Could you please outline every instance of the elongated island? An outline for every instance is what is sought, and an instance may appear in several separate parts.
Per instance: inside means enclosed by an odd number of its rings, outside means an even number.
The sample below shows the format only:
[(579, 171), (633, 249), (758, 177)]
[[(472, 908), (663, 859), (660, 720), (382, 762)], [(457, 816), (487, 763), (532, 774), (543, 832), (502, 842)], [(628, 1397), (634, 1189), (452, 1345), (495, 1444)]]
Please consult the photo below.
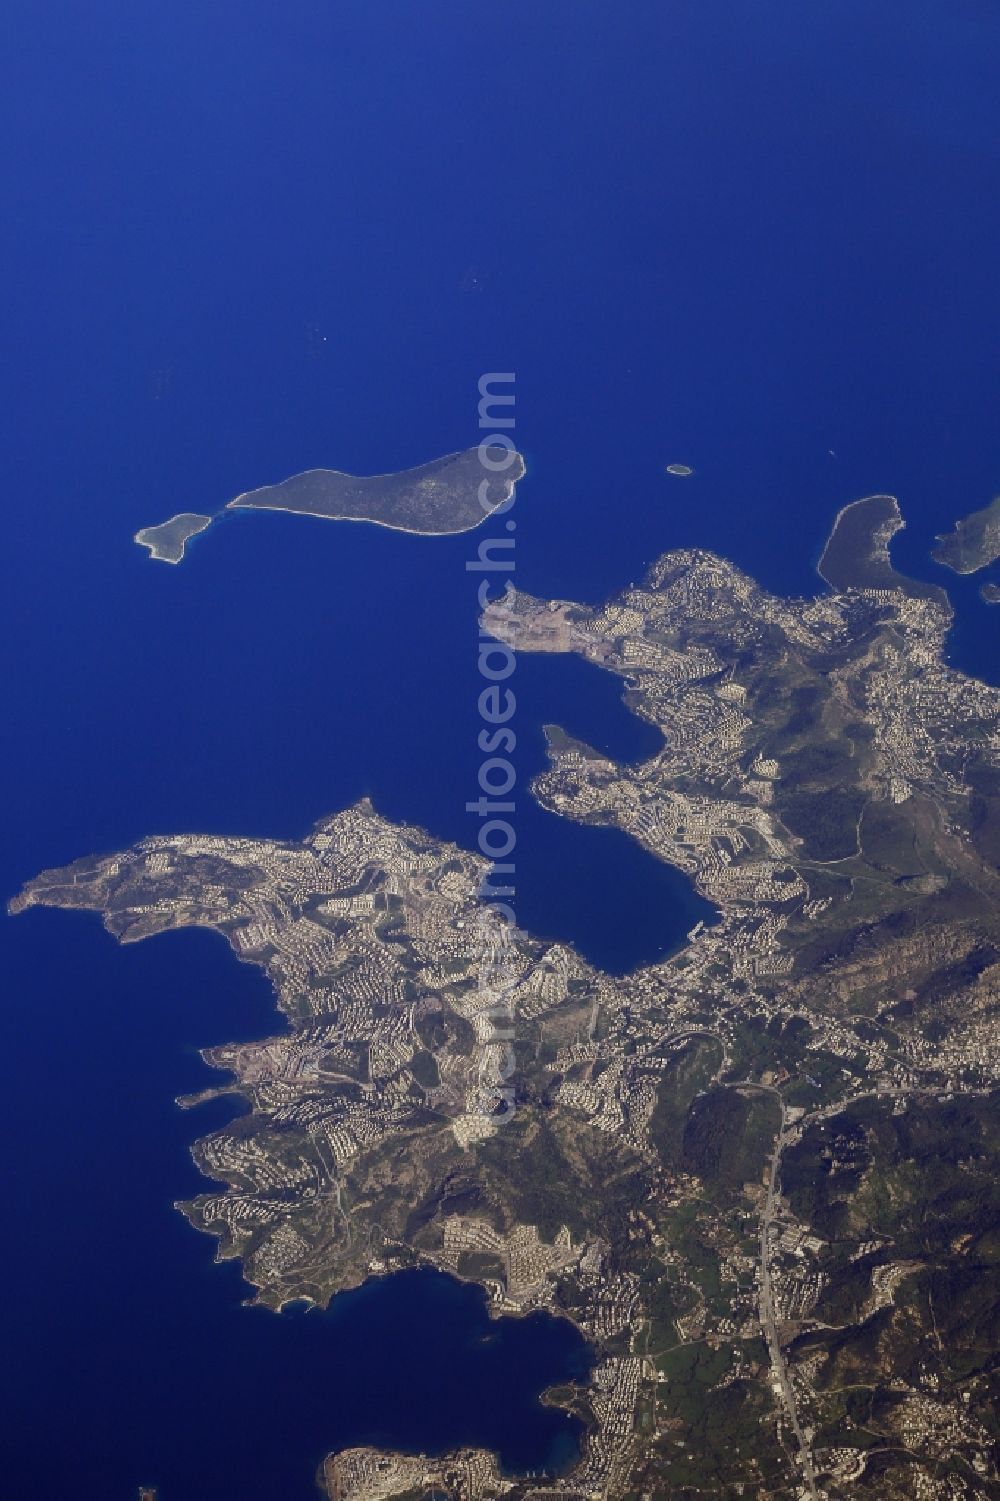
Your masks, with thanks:
[[(222, 511), (275, 510), (336, 520), (367, 522), (393, 529), (431, 536), (452, 535), (472, 530), (512, 499), (517, 483), (525, 474), (524, 458), (517, 451), (496, 443), (475, 446), (406, 470), (363, 477), (328, 468), (309, 469), (279, 482), (239, 494)], [(209, 527), (221, 512), (211, 516), (184, 512), (157, 526), (145, 527), (135, 534), (135, 542), (150, 549), (151, 558), (176, 564), (183, 560), (186, 540)]]

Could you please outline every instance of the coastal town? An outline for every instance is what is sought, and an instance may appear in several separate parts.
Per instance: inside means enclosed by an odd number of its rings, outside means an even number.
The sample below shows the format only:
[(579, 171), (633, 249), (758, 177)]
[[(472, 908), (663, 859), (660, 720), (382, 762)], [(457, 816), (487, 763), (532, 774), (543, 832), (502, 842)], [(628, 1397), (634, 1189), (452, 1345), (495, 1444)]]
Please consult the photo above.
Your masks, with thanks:
[(367, 800), (322, 821), (301, 843), (198, 835), (149, 838), (123, 853), (40, 874), (11, 905), (93, 908), (123, 943), (184, 926), (212, 927), (270, 980), (286, 1026), (273, 1037), (206, 1050), (205, 1062), (224, 1077), (182, 1105), (237, 1092), (250, 1110), (195, 1144), (195, 1162), (218, 1188), (180, 1206), (274, 1310), (303, 1297), (324, 1306), (337, 1291), (407, 1266), (429, 1265), (481, 1285), (497, 1318), (542, 1309), (576, 1323), (593, 1353), (589, 1378), (548, 1395), (580, 1422), (580, 1460), (565, 1476), (506, 1477), (492, 1454), (467, 1449), (435, 1459), (356, 1448), (327, 1458), (319, 1480), (335, 1501), (442, 1493), (459, 1497), (791, 1496), (838, 1501), (862, 1483), (873, 1496), (970, 1497), (999, 1495), (993, 1371), (974, 1337), (982, 1307), (995, 1308), (995, 1155), (1000, 1146), (1000, 876), (1000, 695), (946, 665), (947, 607), (898, 583), (791, 600), (772, 597), (733, 566), (704, 552), (663, 556), (643, 581), (600, 609), (508, 592), (485, 609), (484, 628), (517, 651), (574, 652), (621, 678), (627, 706), (659, 730), (663, 745), (650, 759), (624, 766), (549, 726), (549, 764), (532, 791), (554, 813), (614, 827), (686, 874), (715, 911), (676, 953), (622, 978), (598, 971), (566, 945), (511, 932), (483, 894), (489, 862), (380, 815)]

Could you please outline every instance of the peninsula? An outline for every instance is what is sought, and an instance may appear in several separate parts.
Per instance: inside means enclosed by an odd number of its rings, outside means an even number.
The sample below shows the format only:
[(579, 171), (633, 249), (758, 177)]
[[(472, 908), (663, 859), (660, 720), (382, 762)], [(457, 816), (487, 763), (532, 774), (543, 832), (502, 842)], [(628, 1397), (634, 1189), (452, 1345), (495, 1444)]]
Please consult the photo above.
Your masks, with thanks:
[[(336, 520), (368, 522), (395, 530), (440, 537), (472, 530), (513, 498), (517, 482), (525, 475), (524, 459), (514, 450), (496, 444), (476, 446), (404, 471), (360, 477), (332, 469), (311, 469), (236, 496), (222, 511), (275, 510)], [(134, 541), (149, 548), (153, 559), (174, 563), (181, 562), (188, 538), (206, 529), (216, 517), (183, 513), (160, 525), (142, 528)]]
[(322, 820), (302, 841), (171, 833), (38, 875), (10, 905), (93, 909), (122, 943), (193, 925), (212, 928), (269, 977), (284, 1024), (268, 1037), (211, 1047), (203, 1058), (220, 1077), (182, 1105), (238, 1093), (248, 1107), (197, 1141), (193, 1156), (211, 1184), (179, 1207), (275, 1310), (420, 1263), (483, 1284), (497, 1313), (544, 1309), (575, 1322), (594, 1352), (586, 1382), (550, 1395), (585, 1418), (580, 1460), (555, 1482), (502, 1474), (492, 1453), (468, 1449), (429, 1459), (357, 1446), (328, 1457), (318, 1477), (329, 1501), (387, 1501), (437, 1490), (466, 1501), (656, 1497), (773, 1501), (988, 1501), (998, 1495), (996, 1337), (1000, 1306), (1000, 691), (951, 668), (944, 651), (952, 615), (935, 591), (914, 592), (888, 569), (888, 540), (902, 522), (895, 501), (879, 496), (840, 514), (827, 589), (811, 600), (774, 596), (728, 561), (700, 549), (670, 552), (603, 606), (537, 598), (512, 588), (485, 607), (482, 628), (517, 651), (573, 652), (619, 679), (628, 708), (662, 732), (648, 760), (622, 765), (550, 725), (547, 764), (531, 791), (559, 816), (613, 827), (684, 872), (720, 914), (673, 955), (621, 978), (596, 970), (568, 945), (512, 931), (488, 897), (486, 861), (361, 803)]
[(893, 538), (905, 525), (897, 499), (889, 495), (873, 495), (847, 505), (839, 513), (818, 565), (819, 575), (836, 590), (859, 589), (886, 591), (901, 591), (915, 598), (934, 599), (947, 606), (947, 595), (942, 588), (908, 578), (897, 572), (891, 561), (889, 548)]
[(987, 506), (968, 515), (956, 523), (952, 533), (938, 536), (932, 555), (935, 561), (961, 575), (975, 573), (1000, 558), (1000, 495)]

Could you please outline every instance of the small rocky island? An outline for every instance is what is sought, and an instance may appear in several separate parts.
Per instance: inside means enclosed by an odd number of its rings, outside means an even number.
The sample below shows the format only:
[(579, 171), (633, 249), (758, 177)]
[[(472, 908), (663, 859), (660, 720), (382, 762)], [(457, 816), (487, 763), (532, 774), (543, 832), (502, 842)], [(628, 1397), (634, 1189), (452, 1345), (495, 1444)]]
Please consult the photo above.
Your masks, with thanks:
[(975, 573), (1000, 558), (1000, 495), (987, 506), (959, 520), (950, 534), (940, 535), (932, 554), (935, 561), (961, 575)]
[(187, 542), (210, 526), (213, 518), (199, 513), (181, 512), (160, 525), (140, 529), (135, 535), (134, 540), (139, 545), (148, 548), (152, 559), (178, 565), (183, 560)]
[[(236, 496), (222, 511), (277, 510), (329, 519), (368, 522), (392, 529), (427, 535), (449, 535), (470, 531), (512, 499), (517, 482), (525, 475), (522, 455), (499, 444), (476, 446), (403, 471), (362, 477), (332, 469), (309, 469), (274, 484), (263, 486)], [(135, 534), (136, 543), (149, 547), (153, 559), (174, 563), (182, 561), (186, 540), (207, 528), (216, 517), (183, 513), (160, 525), (144, 528)]]

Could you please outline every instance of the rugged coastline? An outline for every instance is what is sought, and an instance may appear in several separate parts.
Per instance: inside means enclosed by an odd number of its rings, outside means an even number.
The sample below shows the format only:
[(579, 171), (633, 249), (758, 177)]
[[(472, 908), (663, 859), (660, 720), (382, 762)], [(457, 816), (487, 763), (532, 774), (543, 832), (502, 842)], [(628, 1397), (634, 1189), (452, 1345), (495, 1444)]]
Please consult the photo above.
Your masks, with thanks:
[[(565, 818), (610, 823), (689, 876), (721, 913), (673, 956), (619, 978), (597, 970), (567, 946), (511, 933), (479, 896), (487, 863), (414, 827), (391, 824), (367, 800), (321, 821), (302, 842), (172, 834), (37, 876), (11, 904), (93, 909), (122, 943), (189, 925), (213, 927), (270, 978), (286, 1031), (203, 1054), (228, 1080), (202, 1096), (239, 1091), (250, 1110), (195, 1144), (196, 1165), (218, 1188), (179, 1206), (275, 1309), (305, 1297), (321, 1305), (371, 1276), (422, 1263), (483, 1286), (497, 1314), (545, 1310), (569, 1317), (595, 1350), (594, 1370), (577, 1395), (593, 1416), (578, 1465), (557, 1484), (571, 1498), (663, 1489), (849, 1497), (862, 1476), (873, 1497), (917, 1493), (929, 1472), (1000, 1482), (991, 1435), (992, 1377), (976, 1341), (977, 1322), (1000, 1311), (1000, 1272), (989, 1250), (1000, 1148), (1000, 752), (1000, 692), (950, 669), (943, 651), (952, 616), (937, 595), (885, 580), (888, 546), (902, 519), (892, 497), (871, 497), (834, 536), (831, 590), (811, 600), (774, 597), (726, 560), (697, 549), (663, 554), (640, 585), (597, 607), (509, 592), (485, 608), (483, 627), (518, 651), (576, 652), (620, 678), (630, 708), (662, 731), (659, 750), (626, 766), (547, 726), (549, 764), (532, 789), (543, 805)], [(501, 1475), (491, 1454), (470, 1450), (431, 1461), (367, 1448), (329, 1457), (322, 1475), (336, 1501), (379, 1501), (433, 1485), (474, 1497), (539, 1495), (538, 1482)], [(508, 1029), (498, 1021), (498, 985), (514, 1030), (516, 1111), (500, 1110)], [(842, 1401), (844, 1384), (866, 1392), (863, 1407)], [(977, 1247), (975, 1288), (965, 1278), (968, 1247)]]

